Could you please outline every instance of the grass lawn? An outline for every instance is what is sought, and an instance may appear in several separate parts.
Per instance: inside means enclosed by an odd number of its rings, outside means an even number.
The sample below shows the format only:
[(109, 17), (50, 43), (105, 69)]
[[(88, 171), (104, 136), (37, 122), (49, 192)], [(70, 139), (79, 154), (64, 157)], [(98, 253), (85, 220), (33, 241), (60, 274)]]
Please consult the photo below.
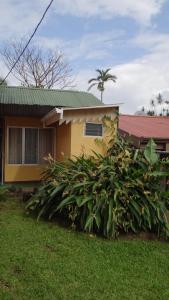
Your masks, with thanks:
[(37, 222), (24, 214), (22, 207), (16, 200), (9, 200), (0, 204), (0, 299), (5, 300), (9, 299), (14, 300), (34, 299), (47, 300), (69, 300), (78, 299), (117, 300), (162, 299), (166, 300), (169, 299), (169, 243), (154, 241), (128, 240), (110, 241), (95, 237), (91, 237), (86, 234), (74, 232), (70, 230), (57, 225), (43, 222)]

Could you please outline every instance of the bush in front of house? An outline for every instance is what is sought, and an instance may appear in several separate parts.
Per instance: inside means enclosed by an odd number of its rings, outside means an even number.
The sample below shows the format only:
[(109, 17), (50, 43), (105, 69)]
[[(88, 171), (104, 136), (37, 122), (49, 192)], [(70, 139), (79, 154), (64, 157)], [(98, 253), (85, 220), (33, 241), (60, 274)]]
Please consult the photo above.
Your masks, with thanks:
[(155, 232), (158, 236), (163, 235), (168, 235), (169, 229), (166, 216), (166, 204), (167, 197), (165, 193), (161, 191), (160, 186), (161, 176), (166, 176), (166, 174), (161, 172), (162, 163), (155, 152), (155, 143), (151, 140), (147, 145), (144, 152), (140, 150), (133, 150), (122, 138), (117, 138), (116, 142), (108, 151), (107, 155), (103, 156), (95, 153), (95, 157), (88, 157), (83, 156), (72, 159), (65, 162), (61, 162), (50, 160), (50, 164), (44, 174), (44, 182), (38, 193), (32, 197), (27, 206), (29, 212), (36, 212), (37, 218), (44, 217), (49, 219), (56, 218), (61, 214), (66, 220), (71, 221), (72, 225), (81, 230), (91, 233), (97, 233), (109, 238), (116, 238), (122, 232), (132, 232), (137, 233), (141, 231)]

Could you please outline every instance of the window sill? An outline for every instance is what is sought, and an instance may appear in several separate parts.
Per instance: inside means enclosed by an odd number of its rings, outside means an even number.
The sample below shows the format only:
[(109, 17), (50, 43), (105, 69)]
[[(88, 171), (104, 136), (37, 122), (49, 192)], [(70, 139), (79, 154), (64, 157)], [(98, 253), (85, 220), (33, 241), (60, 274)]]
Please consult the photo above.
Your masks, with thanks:
[(39, 167), (47, 165), (45, 164), (7, 164), (9, 163), (5, 164), (10, 167), (11, 166), (12, 167), (16, 166), (25, 167), (30, 167), (33, 166), (31, 167), (36, 166), (41, 166)]

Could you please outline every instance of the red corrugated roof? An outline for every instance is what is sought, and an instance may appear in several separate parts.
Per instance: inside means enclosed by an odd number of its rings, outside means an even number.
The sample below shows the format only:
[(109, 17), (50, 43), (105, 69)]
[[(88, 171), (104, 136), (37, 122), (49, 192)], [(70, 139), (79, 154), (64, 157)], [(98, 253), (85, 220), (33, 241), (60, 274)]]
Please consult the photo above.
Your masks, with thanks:
[(151, 116), (146, 116), (126, 115), (120, 115), (119, 120), (119, 129), (125, 132), (130, 135), (132, 135), (139, 138), (148, 138), (165, 139), (169, 139), (169, 117)]

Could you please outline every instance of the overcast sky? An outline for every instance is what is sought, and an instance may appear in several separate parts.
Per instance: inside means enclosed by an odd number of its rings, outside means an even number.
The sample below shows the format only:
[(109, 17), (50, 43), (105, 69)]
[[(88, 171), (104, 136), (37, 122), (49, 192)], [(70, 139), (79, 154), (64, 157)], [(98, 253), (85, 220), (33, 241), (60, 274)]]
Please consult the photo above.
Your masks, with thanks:
[[(75, 77), (76, 89), (81, 90), (87, 90), (88, 84), (88, 79), (95, 76), (95, 68), (111, 68), (111, 72), (118, 77), (117, 84), (107, 84), (104, 99), (104, 103), (113, 103), (122, 102), (125, 104), (121, 107), (121, 111), (127, 113), (133, 113), (141, 107), (148, 104), (151, 98), (159, 92), (161, 92), (167, 95), (169, 90), (169, 0), (108, 0), (104, 1), (100, 0), (55, 0), (52, 6), (38, 32), (34, 38), (34, 42), (38, 43), (42, 47), (55, 49), (59, 49), (64, 52), (71, 65)], [(7, 40), (18, 39), (31, 33), (39, 20), (49, 0), (0, 0), (0, 46), (3, 46)], [(0, 75), (4, 76), (6, 71), (3, 64), (2, 60), (0, 60)], [(10, 84), (16, 84), (12, 77), (8, 79)], [(98, 95), (97, 91), (93, 88), (92, 92)]]

